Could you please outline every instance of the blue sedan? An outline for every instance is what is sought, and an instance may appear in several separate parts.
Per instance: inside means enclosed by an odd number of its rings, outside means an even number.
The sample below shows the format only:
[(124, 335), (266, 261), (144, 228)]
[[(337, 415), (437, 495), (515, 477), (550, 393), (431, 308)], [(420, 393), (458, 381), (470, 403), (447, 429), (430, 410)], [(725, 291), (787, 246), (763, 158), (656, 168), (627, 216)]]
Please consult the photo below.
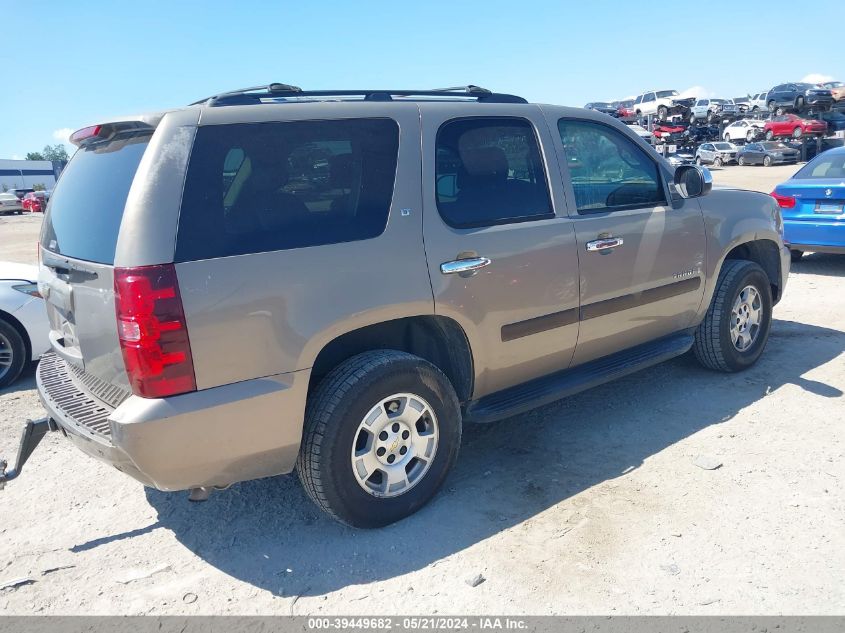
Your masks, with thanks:
[(793, 261), (799, 260), (805, 252), (816, 252), (845, 254), (845, 147), (839, 147), (821, 153), (803, 167), (789, 180), (777, 186), (771, 194), (780, 205), (784, 224), (784, 239), (792, 254)]

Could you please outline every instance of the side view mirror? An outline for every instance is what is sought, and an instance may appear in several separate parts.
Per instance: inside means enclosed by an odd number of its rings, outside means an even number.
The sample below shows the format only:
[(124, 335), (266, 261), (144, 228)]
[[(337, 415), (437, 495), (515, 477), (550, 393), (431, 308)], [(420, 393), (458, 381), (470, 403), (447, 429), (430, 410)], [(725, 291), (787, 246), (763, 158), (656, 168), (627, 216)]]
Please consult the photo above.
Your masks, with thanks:
[(674, 181), (675, 187), (681, 197), (686, 199), (700, 197), (708, 194), (712, 189), (712, 175), (707, 168), (696, 165), (684, 165), (677, 167), (674, 173)]

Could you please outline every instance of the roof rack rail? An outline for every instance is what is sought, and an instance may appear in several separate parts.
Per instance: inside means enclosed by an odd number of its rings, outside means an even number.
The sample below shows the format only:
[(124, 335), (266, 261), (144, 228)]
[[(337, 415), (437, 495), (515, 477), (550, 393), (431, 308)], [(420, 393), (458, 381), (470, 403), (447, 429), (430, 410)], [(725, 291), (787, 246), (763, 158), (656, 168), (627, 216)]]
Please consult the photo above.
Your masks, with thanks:
[(190, 105), (205, 105), (212, 107), (254, 104), (261, 103), (262, 99), (287, 98), (332, 97), (336, 98), (351, 97), (362, 97), (367, 101), (393, 101), (395, 97), (425, 97), (433, 99), (447, 97), (474, 99), (478, 102), (493, 103), (528, 103), (526, 99), (515, 95), (494, 92), (474, 85), (448, 88), (423, 90), (389, 90), (385, 89), (365, 90), (303, 90), (299, 87), (280, 83), (272, 83), (264, 86), (257, 86), (222, 93), (194, 102)]

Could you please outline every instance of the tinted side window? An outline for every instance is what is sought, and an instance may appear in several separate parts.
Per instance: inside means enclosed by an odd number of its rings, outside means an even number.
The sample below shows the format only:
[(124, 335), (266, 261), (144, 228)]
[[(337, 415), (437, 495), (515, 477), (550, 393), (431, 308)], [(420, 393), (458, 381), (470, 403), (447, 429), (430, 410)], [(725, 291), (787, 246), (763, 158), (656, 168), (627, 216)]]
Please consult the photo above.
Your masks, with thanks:
[(531, 220), (554, 216), (538, 142), (533, 127), (527, 120), (518, 118), (472, 118), (451, 121), (442, 125), (437, 134), (436, 147), (436, 196), (439, 212), (446, 223), (454, 227), (473, 227)]
[(794, 179), (827, 178), (836, 179), (841, 178), (845, 178), (845, 153), (840, 152), (836, 154), (828, 153), (821, 155), (806, 165), (793, 177)]
[(376, 237), (385, 230), (392, 197), (398, 150), (398, 125), (389, 119), (358, 119), (353, 120), (281, 122), (205, 126), (198, 129), (186, 177), (176, 245), (176, 261), (187, 261), (361, 240)]
[(566, 162), (573, 186), (578, 211), (582, 213), (599, 212), (660, 205), (666, 203), (664, 191), (656, 162), (631, 140), (610, 127), (588, 121), (561, 119), (558, 123), (559, 132), (566, 156)]

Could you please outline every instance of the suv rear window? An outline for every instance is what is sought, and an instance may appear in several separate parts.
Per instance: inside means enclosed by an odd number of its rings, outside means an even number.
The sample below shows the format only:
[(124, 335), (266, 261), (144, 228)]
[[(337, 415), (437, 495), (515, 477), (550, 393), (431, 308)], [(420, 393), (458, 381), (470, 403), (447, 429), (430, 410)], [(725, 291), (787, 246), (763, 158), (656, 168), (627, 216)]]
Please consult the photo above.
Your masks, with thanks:
[(177, 236), (176, 261), (189, 261), (361, 240), (376, 237), (385, 230), (393, 192), (399, 140), (398, 124), (391, 119), (350, 119), (346, 120), (254, 123), (199, 127), (188, 167)]
[(49, 210), (42, 230), (41, 245), (49, 250), (72, 258), (113, 265), (118, 234), (129, 189), (151, 136), (150, 132), (133, 131), (119, 134), (108, 141), (79, 149), (64, 170), (51, 197)]

